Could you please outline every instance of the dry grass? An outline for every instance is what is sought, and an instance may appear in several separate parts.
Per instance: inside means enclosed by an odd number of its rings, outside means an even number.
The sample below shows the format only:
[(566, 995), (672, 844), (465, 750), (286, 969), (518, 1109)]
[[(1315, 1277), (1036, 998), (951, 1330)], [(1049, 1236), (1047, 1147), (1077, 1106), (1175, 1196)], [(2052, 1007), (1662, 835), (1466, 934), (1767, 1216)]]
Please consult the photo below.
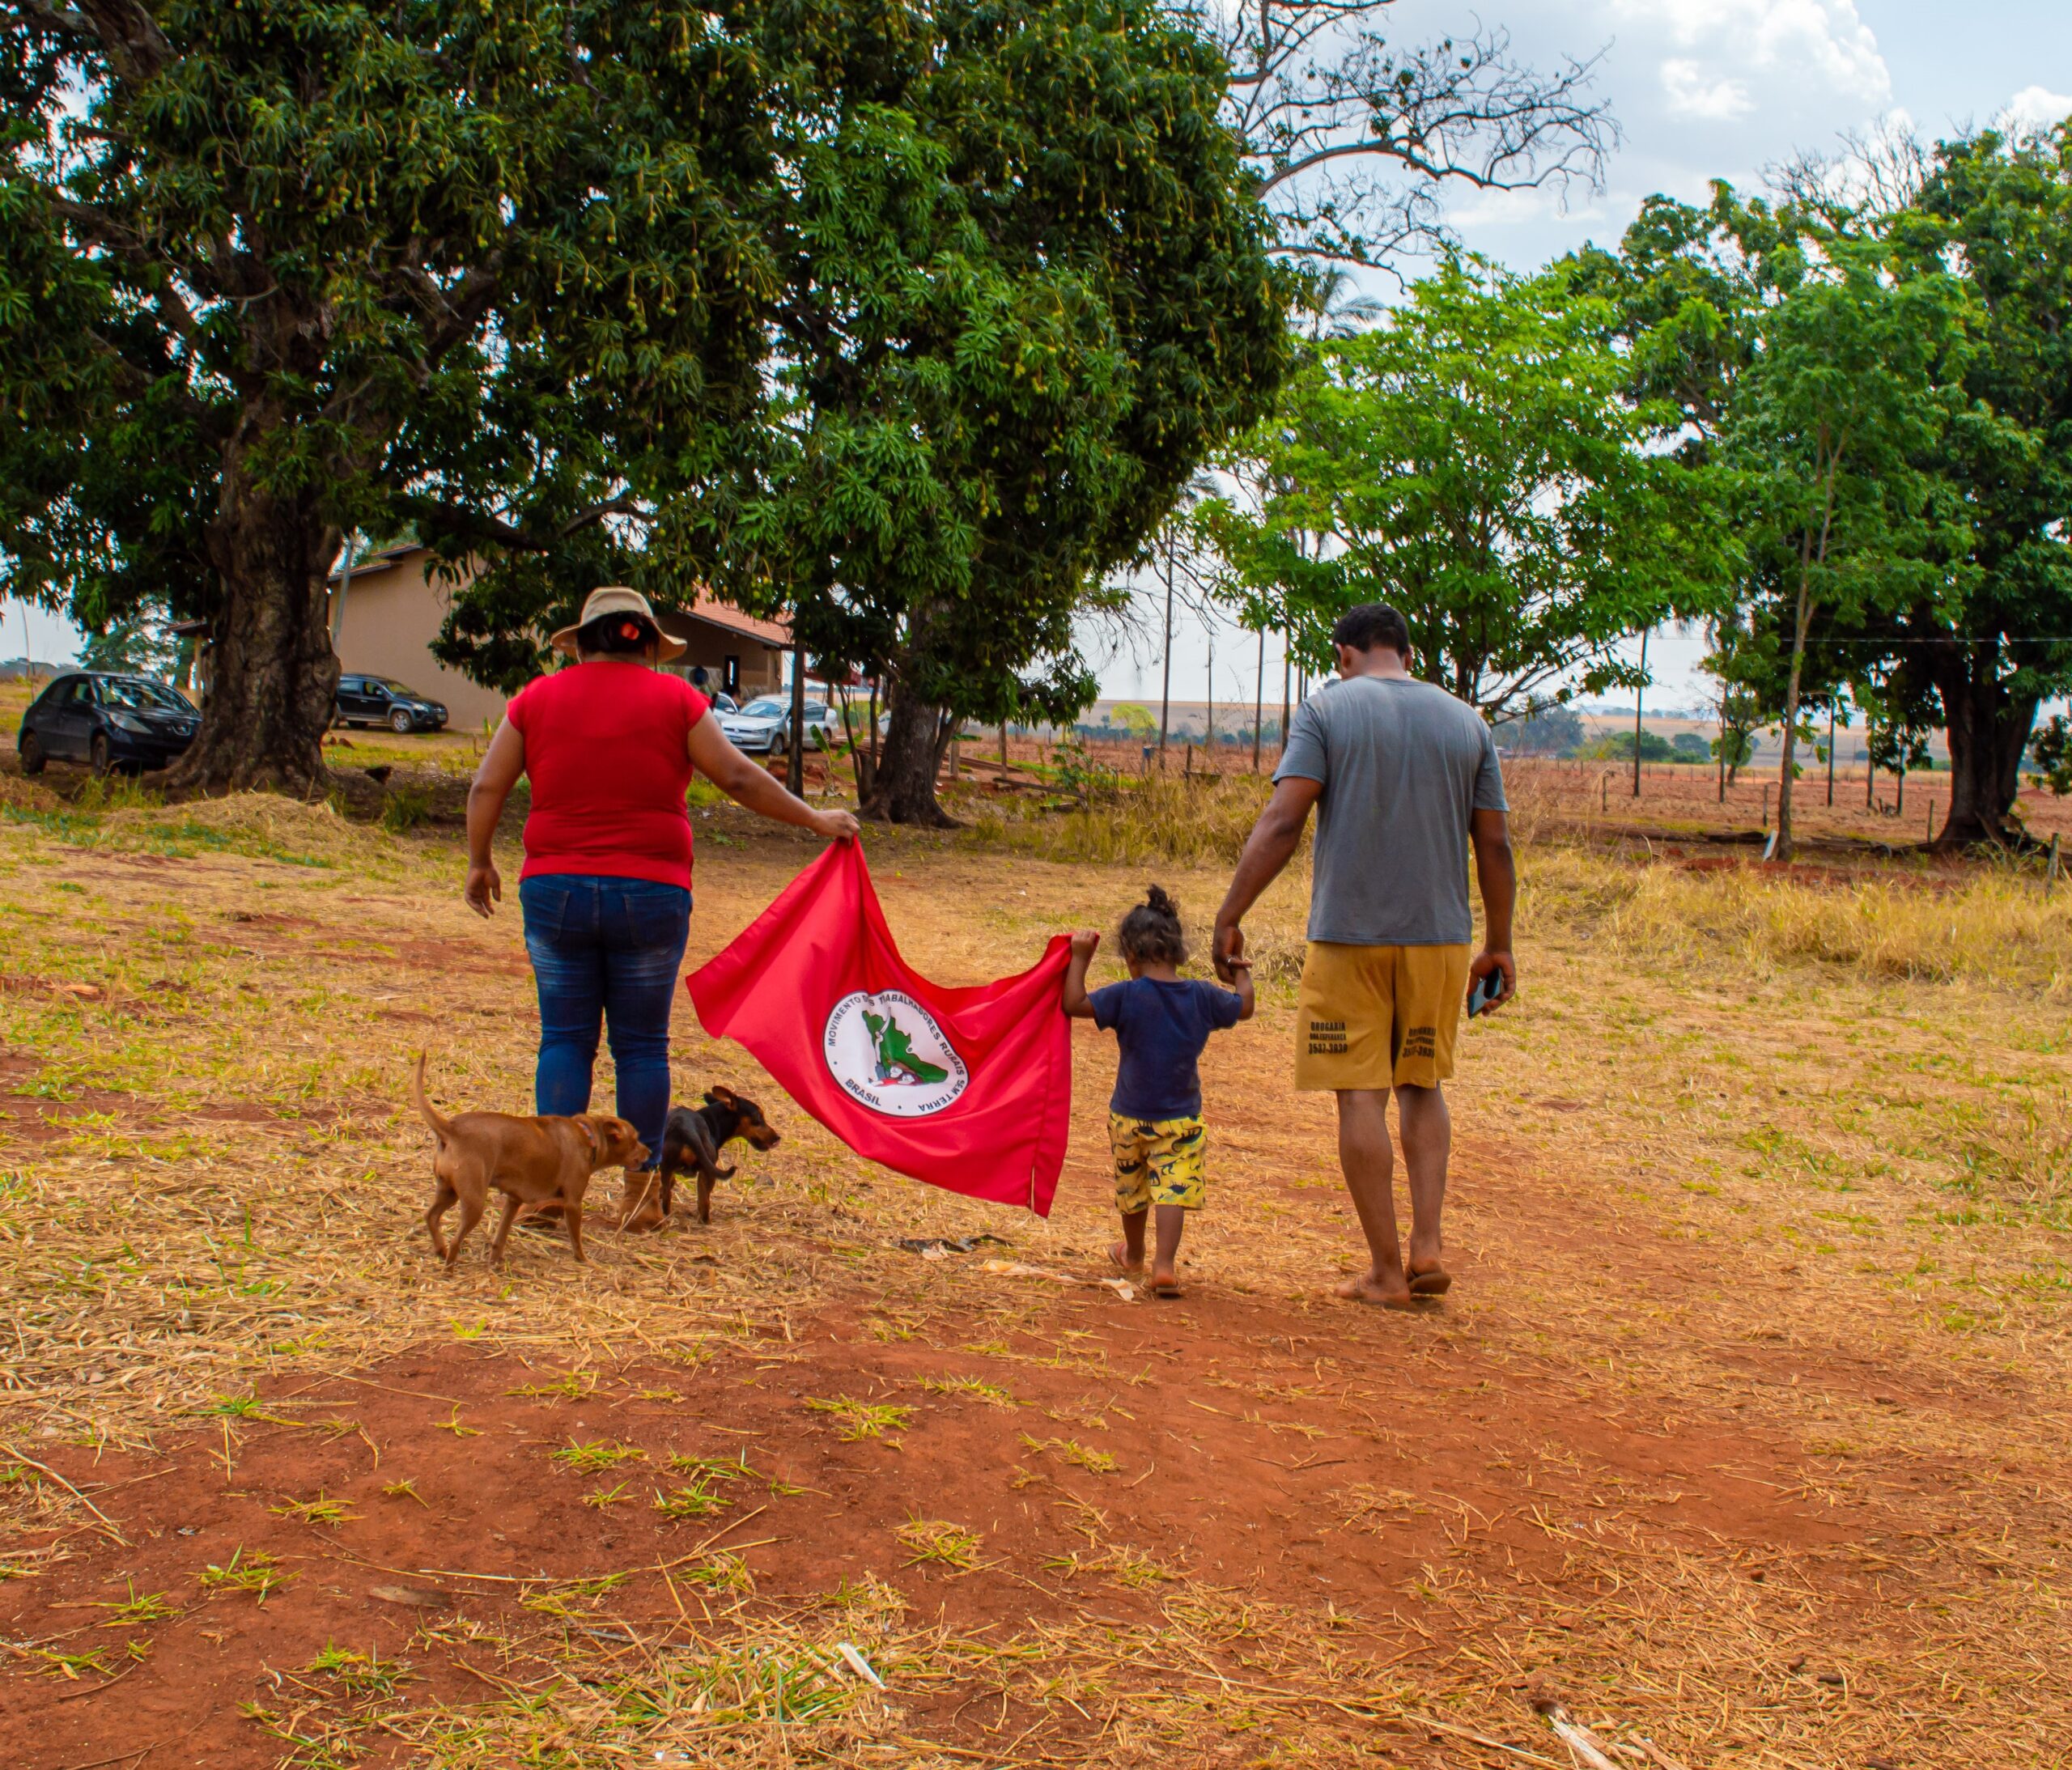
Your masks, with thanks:
[(1950, 874), (1802, 880), (1741, 864), (1698, 872), (1558, 844), (1534, 851), (1527, 873), (1525, 920), (1591, 928), (1634, 959), (1687, 967), (1843, 967), (1868, 978), (1990, 983), (2062, 997), (2072, 986), (2072, 889), (2046, 896), (2036, 878), (1985, 867)]
[[(1444, 1312), (1412, 1328), (1337, 1309), (1321, 1293), (1352, 1257), (1323, 1102), (1285, 1093), (1286, 987), (1301, 949), (1301, 881), (1279, 887), (1248, 924), (1270, 987), (1261, 1020), (1219, 1042), (1206, 1068), (1216, 1194), (1188, 1238), (1189, 1280), (1216, 1324), (910, 1257), (898, 1236), (999, 1233), (1034, 1264), (1098, 1271), (1109, 1232), (1098, 1130), (1111, 1051), (1087, 1040), (1065, 1193), (1047, 1225), (874, 1174), (788, 1110), (781, 1150), (745, 1161), (711, 1233), (627, 1240), (601, 1226), (587, 1269), (550, 1239), (444, 1276), (419, 1239), (427, 1140), (401, 1100), (410, 1056), (430, 1044), (436, 1099), (514, 1107), (527, 1097), (531, 1006), (513, 916), (482, 928), (459, 906), (451, 840), (372, 831), (316, 805), (67, 808), (9, 780), (0, 839), (1, 1225), (13, 1343), (0, 1386), (0, 1560), (30, 1588), (96, 1548), (93, 1520), (23, 1457), (219, 1445), (225, 1477), (274, 1437), (321, 1445), (351, 1422), (269, 1399), (422, 1347), (540, 1360), (499, 1382), (554, 1422), (530, 1467), (571, 1496), (627, 1486), (597, 1526), (676, 1506), (690, 1554), (678, 1568), (528, 1588), (519, 1607), (457, 1599), (403, 1639), (285, 1658), (253, 1713), (287, 1764), (342, 1765), (401, 1742), (422, 1764), (1161, 1764), (1525, 1761), (1463, 1739), (1462, 1729), (1560, 1759), (1511, 1687), (1531, 1671), (1558, 1674), (1579, 1715), (1640, 1763), (1645, 1738), (1691, 1765), (2063, 1764), (2072, 1703), (2038, 1647), (2061, 1634), (2068, 1340), (2066, 909), (1999, 875), (1802, 882), (1543, 844), (1526, 854), (1521, 1004), (1463, 1035), (1454, 1232), (1465, 1276)], [(1244, 780), (1208, 787), (1213, 815), (1133, 831), (1106, 809), (949, 843), (873, 840), (873, 863), (895, 928), (924, 970), (963, 979), (1013, 969), (1056, 927), (1111, 922), (1154, 875), (1179, 893), (1198, 941), (1257, 792)], [(801, 1581), (751, 1533), (691, 1547), (806, 1479), (763, 1450), (797, 1438), (862, 1459), (887, 1492), (877, 1579)], [(669, 1456), (600, 1411), (634, 1394), (630, 1360), (780, 1382), (782, 1435)], [(766, 900), (806, 851), (775, 843), (706, 851), (695, 941), (707, 953)], [(1039, 1539), (959, 1503), (989, 1465), (919, 1475), (949, 1422), (1008, 1471), (993, 1485), (1058, 1520)], [(285, 1613), (324, 1577), (243, 1554), (174, 1593)], [(1307, 1496), (1202, 1520), (1181, 1480), (1210, 1452)], [(1272, 1554), (1217, 1568), (1255, 1530), (1280, 1551), (1390, 1569), (1375, 1585), (1297, 1587)], [(755, 1089), (754, 1066), (679, 1023), (682, 1076)], [(495, 1417), (439, 1406), (439, 1447), (465, 1459)], [(319, 1546), (367, 1529), (365, 1500), (294, 1528)], [(38, 1640), (37, 1689), (96, 1675)], [(856, 1513), (815, 1488), (785, 1531)], [(429, 1681), (449, 1655), (479, 1672), (465, 1696)], [(315, 1477), (263, 1504), (330, 1507)], [(985, 1621), (945, 1612), (946, 1594), (985, 1592)], [(882, 1693), (848, 1668), (847, 1641), (890, 1683)]]

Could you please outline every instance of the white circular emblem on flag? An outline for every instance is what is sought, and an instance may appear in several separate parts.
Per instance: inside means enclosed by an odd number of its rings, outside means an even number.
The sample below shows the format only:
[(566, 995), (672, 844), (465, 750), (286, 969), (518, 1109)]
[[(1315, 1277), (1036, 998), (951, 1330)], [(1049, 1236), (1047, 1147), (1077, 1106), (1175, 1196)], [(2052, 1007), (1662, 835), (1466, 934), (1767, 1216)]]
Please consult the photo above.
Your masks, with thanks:
[(822, 1047), (828, 1071), (848, 1094), (874, 1111), (892, 1117), (919, 1118), (937, 1113), (958, 1098), (969, 1082), (967, 1068), (928, 1010), (902, 991), (853, 992), (836, 1003), (826, 1021)]

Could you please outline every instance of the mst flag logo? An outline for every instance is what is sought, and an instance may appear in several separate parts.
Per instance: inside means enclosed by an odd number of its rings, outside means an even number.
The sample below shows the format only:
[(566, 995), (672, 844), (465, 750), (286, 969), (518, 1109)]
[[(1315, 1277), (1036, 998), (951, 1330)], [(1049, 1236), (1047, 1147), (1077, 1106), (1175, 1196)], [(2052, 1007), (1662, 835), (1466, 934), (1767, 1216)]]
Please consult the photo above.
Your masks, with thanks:
[(942, 1110), (962, 1094), (969, 1080), (966, 1068), (928, 1010), (902, 991), (854, 991), (837, 1002), (826, 1023), (822, 1051), (830, 1073), (851, 1097), (875, 1111), (898, 1118), (922, 1118)]

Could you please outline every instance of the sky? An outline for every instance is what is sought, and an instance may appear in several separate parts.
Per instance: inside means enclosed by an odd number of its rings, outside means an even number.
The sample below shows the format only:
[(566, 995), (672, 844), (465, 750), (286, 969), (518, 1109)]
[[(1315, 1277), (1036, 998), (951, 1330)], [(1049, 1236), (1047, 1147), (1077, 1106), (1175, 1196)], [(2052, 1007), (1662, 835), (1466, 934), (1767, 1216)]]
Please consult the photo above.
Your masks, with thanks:
[[(1453, 223), (1469, 248), (1523, 271), (1593, 240), (1611, 246), (1650, 193), (1703, 202), (1715, 176), (1756, 189), (1765, 168), (1839, 146), (1841, 134), (1896, 116), (1930, 139), (2015, 112), (2033, 123), (2072, 114), (2072, 0), (1971, 0), (1959, 7), (1925, 0), (1477, 0), (1474, 11), (1487, 25), (1508, 27), (1519, 55), (1543, 66), (1603, 53), (1599, 82), (1623, 131), (1602, 192), (1532, 193), (1457, 198)], [(1693, 667), (1705, 648), (1700, 637), (1664, 633), (1650, 641), (1650, 707), (1697, 707), (1709, 697)], [(1101, 634), (1085, 635), (1108, 695), (1156, 699), (1159, 671), (1124, 648), (1109, 658)], [(1403, 42), (1461, 29), (1471, 12), (1460, 0), (1398, 0), (1390, 34)], [(1216, 694), (1250, 699), (1255, 667), (1246, 644), (1231, 631), (1216, 642)], [(1205, 693), (1208, 646), (1198, 622), (1174, 645), (1174, 695), (1195, 700)], [(1269, 637), (1268, 700), (1278, 700), (1280, 666)], [(1228, 677), (1232, 654), (1242, 649), (1246, 660)]]
[[(1717, 176), (1747, 188), (1759, 185), (1764, 170), (1806, 151), (1833, 151), (1843, 133), (1896, 117), (1930, 138), (2012, 113), (2036, 123), (2072, 112), (2072, 0), (1971, 0), (1958, 8), (1932, 0), (1480, 0), (1478, 15), (1461, 0), (1399, 0), (1388, 15), (1391, 36), (1408, 42), (1468, 28), (1473, 18), (1509, 29), (1518, 53), (1541, 65), (1602, 54), (1599, 81), (1623, 132), (1602, 190), (1464, 197), (1453, 205), (1453, 222), (1468, 248), (1520, 270), (1529, 270), (1590, 240), (1614, 244), (1642, 200), (1654, 192), (1700, 202)], [(1156, 699), (1160, 677), (1157, 646), (1089, 629), (1081, 639), (1109, 697)], [(1692, 667), (1704, 648), (1697, 637), (1664, 633), (1650, 643), (1651, 707), (1697, 706), (1706, 696)], [(22, 655), (26, 615), (31, 655), (45, 662), (70, 657), (77, 635), (57, 618), (11, 602), (0, 609), (0, 658)], [(1255, 642), (1229, 629), (1214, 641), (1214, 686), (1217, 699), (1251, 700), (1257, 673)], [(1199, 701), (1210, 687), (1210, 643), (1199, 621), (1182, 621), (1173, 651), (1174, 697)], [(1278, 699), (1280, 663), (1271, 635), (1266, 669), (1269, 700)]]

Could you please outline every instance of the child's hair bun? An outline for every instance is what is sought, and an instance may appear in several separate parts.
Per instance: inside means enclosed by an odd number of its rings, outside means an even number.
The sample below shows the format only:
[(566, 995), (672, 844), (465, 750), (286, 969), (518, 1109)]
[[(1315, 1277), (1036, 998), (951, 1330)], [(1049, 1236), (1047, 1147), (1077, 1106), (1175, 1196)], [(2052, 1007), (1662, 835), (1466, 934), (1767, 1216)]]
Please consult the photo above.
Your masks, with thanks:
[(1186, 961), (1187, 950), (1178, 905), (1163, 888), (1153, 883), (1148, 887), (1146, 902), (1132, 909), (1123, 918), (1119, 933), (1119, 944), (1126, 960), (1161, 961), (1177, 966)]

